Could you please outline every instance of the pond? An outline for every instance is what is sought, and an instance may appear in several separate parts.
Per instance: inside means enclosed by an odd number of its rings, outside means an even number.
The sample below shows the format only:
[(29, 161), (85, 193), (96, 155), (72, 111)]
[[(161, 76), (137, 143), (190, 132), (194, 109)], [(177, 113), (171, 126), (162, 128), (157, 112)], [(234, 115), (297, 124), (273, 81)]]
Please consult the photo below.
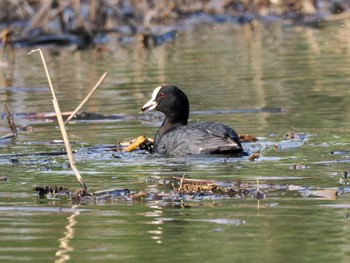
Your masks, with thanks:
[[(233, 24), (204, 24), (191, 26), (177, 32), (176, 40), (155, 48), (145, 50), (139, 42), (118, 43), (111, 34), (108, 49), (92, 49), (72, 52), (69, 48), (42, 48), (62, 111), (73, 111), (104, 72), (109, 72), (107, 77), (82, 110), (116, 117), (107, 120), (73, 121), (68, 126), (68, 133), (76, 154), (77, 167), (91, 191), (113, 188), (119, 188), (156, 193), (171, 192), (171, 188), (148, 180), (148, 178), (170, 178), (174, 176), (228, 182), (236, 180), (261, 189), (264, 198), (258, 200), (253, 194), (228, 198), (186, 200), (182, 202), (166, 202), (162, 200), (115, 200), (75, 205), (67, 198), (39, 198), (32, 189), (33, 185), (61, 185), (75, 191), (79, 186), (65, 156), (41, 156), (25, 155), (19, 158), (13, 155), (65, 150), (56, 119), (43, 117), (30, 118), (29, 113), (45, 113), (54, 111), (45, 73), (38, 53), (28, 56), (29, 48), (15, 49), (15, 69), (13, 79), (10, 83), (1, 77), (1, 101), (6, 101), (18, 127), (31, 126), (33, 131), (20, 132), (16, 138), (1, 141), (0, 176), (8, 179), (0, 181), (0, 262), (81, 262), (312, 262), (349, 262), (350, 206), (350, 191), (344, 174), (349, 168), (350, 125), (349, 116), (350, 44), (349, 25), (347, 20), (317, 29), (306, 27), (285, 27), (278, 23), (237, 25)], [(191, 107), (190, 121), (218, 121), (232, 126), (239, 134), (251, 134), (259, 138), (259, 142), (243, 144), (248, 151), (260, 150), (260, 158), (250, 162), (247, 157), (195, 156), (177, 158), (134, 153), (122, 154), (106, 151), (89, 154), (89, 147), (115, 144), (142, 135), (153, 136), (161, 122), (161, 114), (154, 112), (140, 114), (140, 107), (150, 99), (153, 88), (165, 83), (176, 84), (188, 95)], [(1, 136), (10, 131), (4, 113), (0, 123)], [(286, 134), (295, 134), (296, 139), (286, 138)], [(8, 77), (9, 68), (3, 68)]]

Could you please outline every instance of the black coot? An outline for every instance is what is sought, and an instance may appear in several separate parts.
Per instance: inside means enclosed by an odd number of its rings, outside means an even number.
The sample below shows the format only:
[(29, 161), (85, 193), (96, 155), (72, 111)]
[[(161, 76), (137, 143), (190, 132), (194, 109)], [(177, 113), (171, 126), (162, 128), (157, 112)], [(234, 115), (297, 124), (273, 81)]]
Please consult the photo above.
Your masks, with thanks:
[(243, 149), (237, 134), (233, 129), (223, 124), (214, 122), (198, 122), (188, 125), (189, 109), (189, 102), (187, 97), (180, 89), (175, 86), (161, 86), (156, 88), (153, 92), (151, 100), (142, 107), (141, 111), (146, 112), (155, 109), (165, 114), (165, 119), (155, 136), (153, 152), (158, 153), (178, 156), (190, 154), (220, 154), (237, 153), (242, 152)]

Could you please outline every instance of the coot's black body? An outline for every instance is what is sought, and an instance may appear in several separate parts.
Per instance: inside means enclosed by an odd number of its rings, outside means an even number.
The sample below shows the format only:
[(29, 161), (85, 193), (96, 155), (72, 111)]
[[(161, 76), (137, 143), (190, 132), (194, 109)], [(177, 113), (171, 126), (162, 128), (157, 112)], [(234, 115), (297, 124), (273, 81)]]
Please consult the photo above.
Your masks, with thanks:
[(163, 123), (155, 136), (153, 152), (163, 154), (174, 155), (178, 156), (192, 154), (223, 154), (238, 153), (243, 151), (238, 135), (233, 129), (223, 124), (214, 122), (198, 122), (188, 125), (189, 109), (189, 102), (186, 95), (180, 89), (175, 86), (162, 86), (156, 88), (152, 95), (152, 99), (143, 106), (141, 110), (145, 112), (155, 109), (165, 114), (165, 119)]

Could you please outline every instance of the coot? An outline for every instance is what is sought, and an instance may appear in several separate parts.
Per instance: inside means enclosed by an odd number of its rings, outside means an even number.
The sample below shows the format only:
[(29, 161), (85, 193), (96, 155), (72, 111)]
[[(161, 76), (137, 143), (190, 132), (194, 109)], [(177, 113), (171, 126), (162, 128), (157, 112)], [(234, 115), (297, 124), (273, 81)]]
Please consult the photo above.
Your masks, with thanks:
[(189, 109), (189, 102), (185, 93), (175, 86), (170, 85), (168, 86), (158, 86), (153, 92), (151, 100), (146, 103), (141, 109), (142, 112), (147, 112), (155, 109), (165, 114), (165, 119), (155, 136), (153, 152), (155, 153), (179, 156), (191, 154), (225, 154), (242, 152), (243, 149), (237, 133), (231, 128), (223, 124), (214, 122), (198, 122), (188, 125)]

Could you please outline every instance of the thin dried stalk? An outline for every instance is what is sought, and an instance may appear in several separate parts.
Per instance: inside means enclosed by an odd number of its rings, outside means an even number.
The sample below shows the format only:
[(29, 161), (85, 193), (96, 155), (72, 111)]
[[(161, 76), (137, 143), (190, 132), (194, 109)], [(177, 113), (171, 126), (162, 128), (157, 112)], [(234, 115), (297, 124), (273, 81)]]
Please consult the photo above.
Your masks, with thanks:
[(66, 130), (63, 120), (62, 116), (60, 113), (60, 108), (58, 102), (58, 101), (53, 99), (52, 101), (56, 112), (57, 112), (57, 118), (60, 128), (64, 141), (67, 153), (71, 167), (79, 182), (83, 190), (88, 191), (88, 188), (78, 170), (75, 164), (71, 147), (68, 136)]
[(104, 3), (107, 7), (111, 9), (114, 15), (124, 23), (130, 28), (131, 32), (133, 35), (137, 33), (137, 25), (124, 15), (120, 12), (120, 10), (108, 1), (104, 1)]
[(258, 202), (257, 204), (257, 208), (259, 211), (260, 207), (260, 199), (262, 198), (259, 198), (260, 192), (260, 182), (258, 178), (257, 180), (257, 190), (256, 190)]
[(73, 10), (77, 19), (78, 23), (78, 27), (82, 28), (86, 34), (88, 34), (92, 39), (93, 35), (92, 29), (89, 22), (85, 21), (83, 16), (81, 14), (80, 9), (81, 5), (81, 1), (79, 0), (73, 0), (72, 7)]
[(15, 137), (15, 134), (11, 133), (10, 134), (6, 134), (6, 135), (0, 137), (0, 140), (3, 140), (13, 138)]
[(9, 110), (6, 102), (5, 101), (4, 105), (7, 116), (8, 123), (11, 130), (14, 136), (18, 133), (18, 131), (14, 122), (11, 116), (11, 114)]
[(8, 57), (9, 61), (8, 63), (4, 62), (4, 65), (8, 65), (9, 67), (9, 77), (7, 77), (7, 75), (4, 69), (2, 67), (1, 70), (1, 74), (2, 72), (4, 82), (4, 86), (11, 87), (14, 74), (15, 66), (15, 55), (12, 43), (11, 38), (10, 30), (6, 28), (1, 32), (1, 47), (2, 45), (0, 56), (0, 64), (1, 64), (5, 54), (5, 52), (7, 47), (8, 53)]
[(75, 115), (81, 108), (86, 102), (93, 94), (99, 86), (103, 81), (107, 75), (109, 73), (105, 72), (101, 77), (99, 80), (90, 92), (79, 105), (71, 114), (66, 120), (64, 123), (66, 126), (68, 123)]
[(5, 48), (8, 47), (9, 51), (10, 66), (15, 64), (15, 58), (14, 49), (12, 44), (10, 30), (6, 28), (2, 31), (1, 38), (1, 44), (2, 48), (0, 56), (0, 60), (1, 62), (5, 53)]
[(184, 173), (181, 179), (180, 183), (179, 190), (182, 190), (183, 183), (185, 176), (186, 173)]
[(52, 0), (49, 0), (45, 1), (41, 1), (40, 4), (40, 9), (33, 15), (31, 23), (30, 28), (27, 28), (27, 30), (38, 28), (43, 26), (45, 29), (45, 31), (47, 31), (48, 25), (48, 23), (50, 19), (50, 15), (52, 3)]
[(7, 40), (8, 29), (4, 29), (1, 34), (1, 45), (2, 47), (0, 55), (0, 61), (2, 61), (4, 53), (5, 53), (6, 41), (7, 43), (6, 39)]
[(88, 188), (78, 170), (76, 167), (74, 159), (66, 129), (63, 120), (59, 105), (54, 91), (49, 73), (47, 68), (45, 59), (41, 50), (42, 49), (35, 49), (37, 50), (32, 50), (29, 54), (39, 51), (44, 67), (47, 77), (52, 95), (53, 99), (52, 101), (54, 106), (55, 111), (57, 115), (57, 118), (62, 135), (66, 149), (70, 164), (71, 167), (73, 171), (83, 190), (88, 192)]

